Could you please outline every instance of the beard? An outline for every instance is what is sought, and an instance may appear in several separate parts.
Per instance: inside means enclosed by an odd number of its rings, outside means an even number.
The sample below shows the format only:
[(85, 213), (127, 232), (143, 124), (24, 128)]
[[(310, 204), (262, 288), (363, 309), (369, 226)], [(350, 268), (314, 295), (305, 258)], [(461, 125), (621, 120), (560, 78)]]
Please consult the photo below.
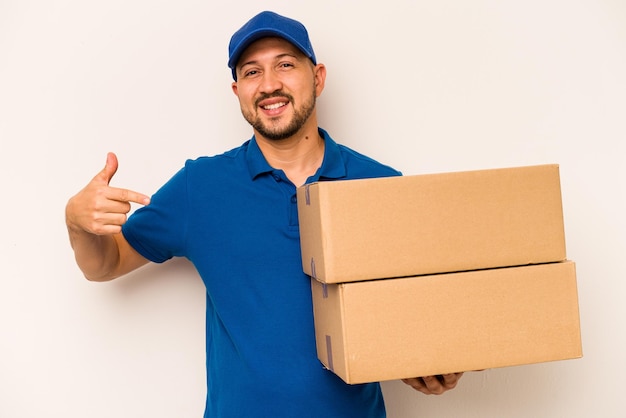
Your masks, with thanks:
[(256, 100), (255, 104), (257, 108), (260, 101), (273, 97), (286, 97), (294, 107), (294, 115), (287, 125), (280, 127), (280, 120), (270, 120), (266, 125), (259, 115), (252, 112), (247, 112), (242, 107), (242, 113), (245, 119), (259, 134), (268, 139), (276, 141), (286, 139), (296, 134), (302, 128), (313, 112), (315, 108), (316, 100), (315, 89), (313, 89), (313, 93), (303, 104), (299, 109), (296, 108), (293, 97), (289, 94), (278, 91), (270, 94), (266, 94)]

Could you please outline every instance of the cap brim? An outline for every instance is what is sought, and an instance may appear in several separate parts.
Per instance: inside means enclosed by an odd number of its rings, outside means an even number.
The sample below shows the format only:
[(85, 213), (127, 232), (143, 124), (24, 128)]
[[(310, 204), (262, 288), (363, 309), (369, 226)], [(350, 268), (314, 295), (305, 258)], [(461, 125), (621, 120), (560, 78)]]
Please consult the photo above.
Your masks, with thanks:
[(235, 68), (242, 54), (251, 44), (260, 39), (268, 37), (278, 37), (286, 40), (294, 45), (304, 54), (311, 59), (313, 58), (304, 45), (302, 45), (290, 36), (283, 32), (274, 28), (262, 28), (249, 33), (245, 38), (244, 37), (234, 49), (228, 61), (228, 65), (235, 73)]

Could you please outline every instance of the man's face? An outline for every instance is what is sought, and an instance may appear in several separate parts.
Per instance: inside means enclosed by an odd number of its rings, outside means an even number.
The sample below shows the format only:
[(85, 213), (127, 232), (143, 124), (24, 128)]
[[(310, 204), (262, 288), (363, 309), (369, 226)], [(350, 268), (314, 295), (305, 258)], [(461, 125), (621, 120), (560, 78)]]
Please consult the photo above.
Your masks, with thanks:
[(236, 68), (237, 80), (232, 86), (234, 93), (238, 96), (243, 116), (261, 136), (271, 140), (279, 140), (289, 138), (298, 132), (309, 120), (315, 109), (316, 99), (323, 88), (324, 74), (320, 75), (319, 66), (315, 67), (311, 61), (290, 43), (280, 38), (264, 38), (250, 45), (242, 55)]

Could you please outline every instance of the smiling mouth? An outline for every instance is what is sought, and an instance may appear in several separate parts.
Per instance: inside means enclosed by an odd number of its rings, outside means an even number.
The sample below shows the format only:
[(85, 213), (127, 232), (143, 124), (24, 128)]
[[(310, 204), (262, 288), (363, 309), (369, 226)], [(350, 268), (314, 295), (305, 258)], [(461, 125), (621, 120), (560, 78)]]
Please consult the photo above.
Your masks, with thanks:
[(279, 102), (271, 104), (264, 106), (260, 106), (265, 110), (274, 110), (287, 105), (287, 102)]

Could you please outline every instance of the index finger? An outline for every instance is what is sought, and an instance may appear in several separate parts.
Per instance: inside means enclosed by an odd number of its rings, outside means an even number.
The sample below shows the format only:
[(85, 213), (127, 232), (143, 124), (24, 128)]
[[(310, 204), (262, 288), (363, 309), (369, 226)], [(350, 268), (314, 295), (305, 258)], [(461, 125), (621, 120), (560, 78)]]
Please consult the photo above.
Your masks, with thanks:
[(136, 192), (128, 189), (118, 188), (114, 188), (109, 188), (108, 199), (114, 200), (122, 202), (137, 203), (143, 205), (148, 205), (150, 202), (150, 197), (141, 193)]

